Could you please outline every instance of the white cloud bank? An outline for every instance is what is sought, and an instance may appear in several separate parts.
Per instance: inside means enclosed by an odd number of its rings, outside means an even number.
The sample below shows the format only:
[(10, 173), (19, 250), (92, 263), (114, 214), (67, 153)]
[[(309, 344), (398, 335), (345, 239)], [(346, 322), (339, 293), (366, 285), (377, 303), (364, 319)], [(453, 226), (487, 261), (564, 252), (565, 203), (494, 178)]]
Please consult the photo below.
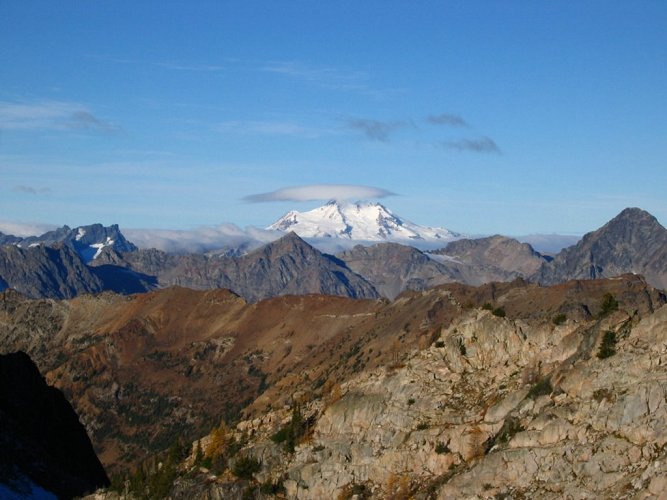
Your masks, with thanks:
[(126, 238), (140, 248), (155, 248), (166, 252), (182, 254), (187, 253), (202, 253), (220, 250), (233, 250), (238, 249), (247, 250), (255, 248), (279, 238), (285, 234), (275, 231), (269, 231), (253, 227), (242, 228), (230, 223), (214, 226), (204, 226), (188, 230), (148, 229), (120, 229)]
[(256, 203), (260, 202), (293, 201), (297, 202), (323, 200), (345, 200), (354, 199), (359, 200), (373, 198), (382, 198), (395, 195), (396, 194), (385, 189), (369, 186), (337, 184), (313, 184), (315, 185), (293, 186), (284, 188), (271, 192), (255, 194), (244, 197), (245, 201)]
[(46, 232), (56, 229), (57, 226), (50, 224), (35, 223), (25, 222), (27, 223), (20, 222), (0, 221), (0, 232), (6, 234), (20, 237), (37, 236), (44, 234)]

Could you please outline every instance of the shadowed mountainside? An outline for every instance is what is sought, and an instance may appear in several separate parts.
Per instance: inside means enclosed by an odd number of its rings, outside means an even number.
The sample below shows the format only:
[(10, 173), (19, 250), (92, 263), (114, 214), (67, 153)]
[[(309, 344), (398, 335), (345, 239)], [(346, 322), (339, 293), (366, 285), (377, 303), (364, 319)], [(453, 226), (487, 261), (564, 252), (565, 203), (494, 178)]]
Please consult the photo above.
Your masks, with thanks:
[(65, 244), (58, 244), (52, 247), (41, 245), (29, 248), (22, 248), (12, 245), (0, 246), (0, 279), (4, 280), (8, 286), (30, 297), (70, 298), (83, 293), (96, 293), (104, 290), (104, 284), (94, 271), (85, 264), (75, 250)]
[(0, 450), (0, 483), (8, 484), (20, 493), (30, 493), (22, 490), (26, 479), (55, 494), (60, 498), (70, 498), (94, 491), (109, 484), (106, 474), (94, 451), (85, 430), (71, 406), (60, 391), (47, 385), (35, 365), (24, 352), (0, 355)]

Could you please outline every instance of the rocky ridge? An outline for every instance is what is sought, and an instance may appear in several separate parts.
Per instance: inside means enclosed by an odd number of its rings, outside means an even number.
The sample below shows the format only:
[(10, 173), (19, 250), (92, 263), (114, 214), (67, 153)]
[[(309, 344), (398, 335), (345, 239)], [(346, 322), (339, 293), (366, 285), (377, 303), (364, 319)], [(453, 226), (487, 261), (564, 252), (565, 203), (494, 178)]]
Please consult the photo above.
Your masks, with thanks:
[(111, 251), (105, 251), (93, 265), (98, 266), (105, 264), (128, 269), (143, 276), (151, 276), (159, 286), (183, 286), (195, 289), (227, 288), (252, 302), (280, 295), (313, 293), (344, 296), (355, 298), (375, 298), (380, 297), (372, 284), (346, 267), (344, 263), (313, 248), (294, 233), (290, 233), (282, 238), (241, 256), (191, 254), (187, 255), (174, 255), (155, 250), (144, 250), (122, 254)]
[[(414, 494), (418, 498), (564, 498), (659, 498), (667, 487), (667, 369), (667, 307), (646, 303), (637, 308), (621, 299), (617, 310), (602, 303), (592, 314), (573, 310), (565, 319), (532, 318), (514, 309), (517, 289), (511, 289), (496, 300), (508, 310), (505, 317), (486, 310), (468, 309), (443, 330), (430, 347), (410, 352), (404, 359), (354, 375), (324, 398), (304, 402), (298, 392), (292, 395), (311, 427), (291, 454), (270, 438), (293, 419), (293, 410), (284, 407), (239, 423), (233, 434), (248, 443), (241, 453), (256, 458), (262, 465), (254, 475), (257, 484), (282, 483), (288, 498), (347, 498), (356, 493), (372, 498), (406, 497)], [(238, 480), (225, 473), (210, 478), (204, 493), (218, 499)], [(601, 355), (610, 338), (614, 338), (612, 354)], [(618, 284), (616, 296), (627, 286), (628, 282)], [(445, 292), (446, 300), (457, 300)]]
[(528, 278), (536, 273), (541, 266), (550, 260), (538, 253), (528, 243), (521, 243), (514, 239), (499, 235), (474, 239), (463, 239), (451, 242), (443, 249), (430, 252), (431, 255), (445, 257), (444, 263), (460, 271), (460, 281), (474, 285), (496, 281), (511, 281), (516, 278)]
[(65, 392), (86, 426), (100, 458), (111, 473), (134, 464), (148, 455), (168, 448), (178, 436), (196, 438), (224, 418), (230, 422), (241, 414), (254, 418), (290, 402), (296, 390), (308, 401), (327, 396), (336, 386), (356, 374), (396, 363), (412, 349), (429, 347), (442, 330), (468, 310), (501, 302), (509, 317), (548, 321), (554, 315), (565, 314), (570, 318), (587, 322), (594, 313), (603, 293), (613, 293), (620, 302), (643, 313), (665, 302), (665, 298), (636, 276), (618, 280), (577, 282), (544, 289), (522, 281), (471, 287), (453, 283), (422, 292), (408, 292), (392, 302), (384, 300), (358, 300), (320, 295), (279, 297), (252, 304), (225, 290), (200, 291), (172, 288), (128, 297), (107, 293), (68, 300), (29, 300), (10, 290), (0, 293), (0, 344), (2, 352), (27, 351), (50, 382)]
[(415, 248), (395, 243), (382, 243), (368, 247), (357, 245), (352, 249), (335, 255), (353, 271), (370, 281), (382, 296), (393, 299), (406, 290), (420, 291), (441, 284), (455, 282), (464, 282), (463, 275), (459, 269), (446, 262), (439, 262)]

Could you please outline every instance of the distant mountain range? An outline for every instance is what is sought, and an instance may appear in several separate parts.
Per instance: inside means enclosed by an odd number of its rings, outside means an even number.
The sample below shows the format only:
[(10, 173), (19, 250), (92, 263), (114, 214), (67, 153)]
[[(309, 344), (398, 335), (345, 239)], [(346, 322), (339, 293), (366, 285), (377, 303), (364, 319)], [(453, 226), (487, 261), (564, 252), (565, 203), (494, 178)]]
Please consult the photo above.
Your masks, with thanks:
[[(493, 281), (508, 281), (518, 278), (550, 285), (573, 279), (612, 277), (625, 273), (643, 274), (652, 286), (667, 288), (667, 231), (652, 215), (638, 208), (628, 208), (601, 228), (584, 236), (583, 240), (553, 256), (540, 254), (528, 244), (503, 236), (469, 239), (445, 229), (426, 228), (404, 221), (376, 203), (345, 205), (333, 202), (305, 214), (291, 212), (270, 227), (282, 230), (297, 229), (320, 239), (345, 240), (353, 244), (363, 236), (366, 246), (357, 245), (333, 256), (321, 252), (294, 232), (247, 253), (172, 254), (153, 249), (138, 249), (123, 236), (117, 226), (104, 227), (98, 224), (71, 229), (67, 226), (39, 237), (23, 238), (0, 234), (0, 289), (13, 288), (30, 297), (65, 298), (108, 290), (124, 293), (136, 293), (173, 285), (198, 289), (227, 288), (251, 302), (286, 294), (328, 294), (359, 298), (395, 297), (405, 290), (422, 290), (442, 283), (457, 282), (476, 285)], [(442, 241), (442, 247), (426, 252), (392, 240), (405, 243)], [(369, 246), (374, 241), (382, 243)]]
[(56, 244), (63, 244), (71, 248), (87, 263), (97, 257), (104, 248), (112, 248), (120, 252), (132, 252), (138, 248), (125, 238), (116, 224), (106, 227), (101, 224), (93, 224), (72, 229), (66, 225), (61, 228), (45, 233), (40, 236), (31, 236), (23, 238), (11, 235), (0, 234), (0, 245), (12, 245), (22, 248), (30, 248), (42, 245), (50, 246)]

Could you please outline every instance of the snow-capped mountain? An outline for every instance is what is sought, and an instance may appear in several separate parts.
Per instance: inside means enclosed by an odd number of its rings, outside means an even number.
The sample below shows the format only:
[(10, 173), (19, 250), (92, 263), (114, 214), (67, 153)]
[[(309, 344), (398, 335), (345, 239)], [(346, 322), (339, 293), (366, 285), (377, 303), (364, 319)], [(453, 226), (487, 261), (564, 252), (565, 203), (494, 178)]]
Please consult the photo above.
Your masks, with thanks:
[(398, 216), (378, 202), (362, 202), (352, 203), (336, 201), (331, 201), (325, 205), (306, 212), (290, 211), (266, 229), (286, 232), (293, 231), (303, 238), (336, 238), (359, 241), (392, 241), (412, 245), (422, 243), (444, 243), (461, 237), (461, 235), (444, 228), (420, 226)]
[(92, 224), (92, 225), (77, 227), (73, 229), (66, 225), (61, 228), (45, 233), (40, 236), (33, 236), (20, 239), (13, 243), (20, 247), (27, 248), (39, 245), (52, 245), (56, 243), (63, 243), (73, 248), (86, 263), (95, 259), (105, 247), (111, 247), (120, 252), (134, 251), (138, 248), (126, 239), (120, 231), (118, 225), (113, 225), (106, 227), (101, 224)]

